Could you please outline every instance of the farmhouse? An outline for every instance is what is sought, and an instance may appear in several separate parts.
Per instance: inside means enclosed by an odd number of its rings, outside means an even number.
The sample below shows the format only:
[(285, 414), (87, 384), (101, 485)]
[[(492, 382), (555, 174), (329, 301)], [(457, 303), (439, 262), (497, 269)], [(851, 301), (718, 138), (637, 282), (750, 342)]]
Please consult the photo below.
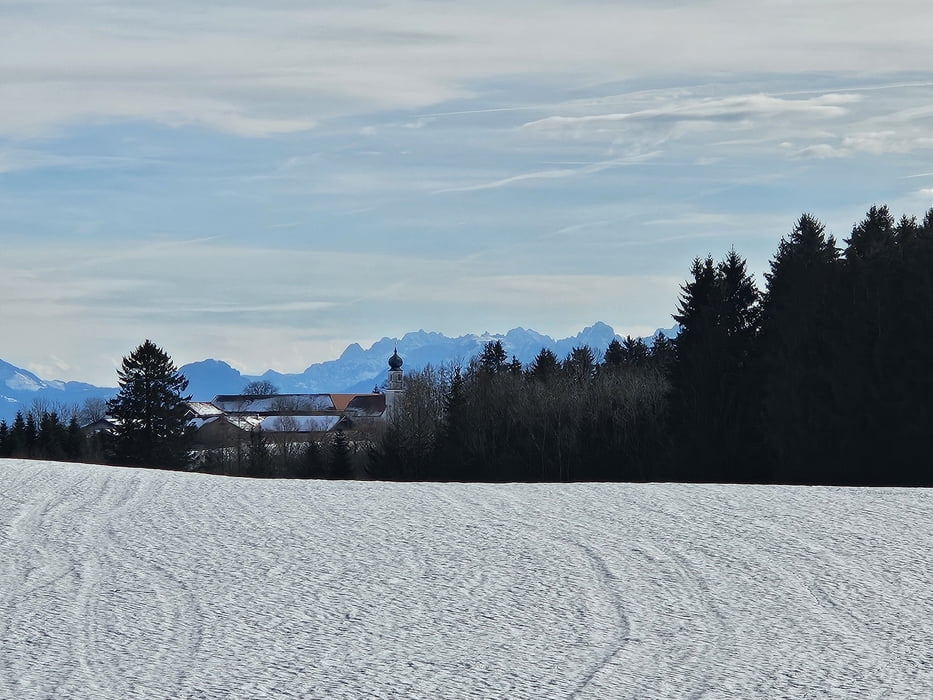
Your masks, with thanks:
[(260, 430), (270, 438), (278, 437), (287, 434), (290, 439), (297, 441), (309, 439), (318, 434), (339, 430), (365, 430), (384, 420), (386, 408), (386, 395), (381, 393), (365, 394), (290, 394), (253, 396), (249, 395), (219, 395), (210, 402), (190, 402), (189, 406), (196, 445), (205, 448), (233, 445), (254, 430)]
[(296, 442), (320, 438), (322, 434), (337, 431), (369, 432), (378, 428), (390, 415), (403, 388), (402, 361), (396, 350), (388, 360), (389, 368), (385, 391), (362, 394), (340, 393), (254, 395), (219, 395), (209, 402), (189, 402), (190, 422), (195, 431), (195, 447), (205, 449), (232, 446), (247, 438), (252, 431), (259, 430), (272, 440), (278, 438)]

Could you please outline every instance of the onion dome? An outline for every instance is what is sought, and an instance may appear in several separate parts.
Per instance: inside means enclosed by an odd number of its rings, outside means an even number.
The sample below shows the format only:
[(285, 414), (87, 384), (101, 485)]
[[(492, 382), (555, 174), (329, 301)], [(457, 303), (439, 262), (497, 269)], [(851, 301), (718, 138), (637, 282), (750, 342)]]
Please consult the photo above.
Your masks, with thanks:
[(398, 355), (396, 348), (392, 356), (388, 359), (388, 364), (391, 370), (398, 370), (402, 367), (403, 362), (402, 358)]

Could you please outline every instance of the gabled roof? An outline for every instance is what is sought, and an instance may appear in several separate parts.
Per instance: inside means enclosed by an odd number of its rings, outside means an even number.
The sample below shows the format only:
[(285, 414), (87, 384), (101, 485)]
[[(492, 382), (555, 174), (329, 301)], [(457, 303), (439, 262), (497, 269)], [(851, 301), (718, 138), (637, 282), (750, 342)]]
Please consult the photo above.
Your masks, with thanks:
[(211, 403), (218, 408), (227, 413), (276, 414), (323, 411), (332, 411), (336, 410), (330, 394), (280, 394), (259, 396), (245, 395), (217, 395)]
[(374, 417), (382, 415), (386, 409), (386, 394), (362, 394), (356, 396), (349, 401), (345, 409), (347, 412), (359, 417), (367, 416)]
[(223, 415), (223, 411), (212, 403), (208, 402), (196, 402), (192, 401), (187, 404), (194, 417), (204, 419), (211, 417)]
[(261, 419), (260, 426), (263, 431), (272, 432), (328, 432), (342, 419), (340, 415), (322, 415), (300, 416), (295, 416), (287, 416), (284, 421), (281, 416), (266, 416)]

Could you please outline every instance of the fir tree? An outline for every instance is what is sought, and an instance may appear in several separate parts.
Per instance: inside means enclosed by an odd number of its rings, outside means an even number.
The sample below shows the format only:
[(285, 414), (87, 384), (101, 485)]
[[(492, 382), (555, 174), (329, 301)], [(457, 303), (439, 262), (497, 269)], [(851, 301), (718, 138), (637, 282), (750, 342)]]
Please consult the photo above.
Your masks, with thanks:
[(640, 338), (633, 339), (631, 336), (626, 336), (622, 344), (622, 362), (628, 366), (639, 367), (643, 366), (647, 363), (648, 355), (648, 348), (644, 341)]
[(247, 476), (254, 477), (264, 477), (270, 475), (273, 465), (272, 456), (270, 453), (268, 440), (265, 438), (261, 426), (250, 430), (247, 447), (246, 464), (246, 468)]
[(835, 297), (840, 267), (839, 254), (834, 237), (826, 235), (824, 225), (809, 214), (802, 214), (789, 236), (783, 238), (765, 276), (767, 283), (762, 306), (762, 421), (763, 435), (775, 462), (776, 476), (782, 481), (799, 482), (812, 480), (818, 470), (826, 470), (836, 457), (839, 441), (836, 394), (838, 353), (841, 349), (834, 340), (838, 332), (839, 309)]
[(479, 363), (481, 372), (487, 375), (496, 375), (507, 367), (507, 355), (500, 340), (488, 342), (484, 345)]
[(573, 347), (563, 363), (562, 368), (573, 381), (584, 381), (594, 378), (596, 371), (596, 361), (595, 356), (591, 348), (584, 344), (583, 346)]
[(109, 414), (116, 420), (113, 438), (114, 461), (122, 465), (170, 468), (181, 468), (188, 465), (190, 435), (187, 423), (187, 402), (191, 397), (183, 395), (189, 381), (178, 371), (170, 357), (164, 350), (147, 339), (124, 359), (118, 372), (119, 394), (109, 402)]
[(27, 446), (27, 430), (25, 418), (21, 411), (17, 411), (10, 429), (8, 445), (9, 454), (13, 457), (24, 457), (28, 455)]
[(623, 347), (618, 338), (613, 338), (604, 353), (603, 360), (604, 365), (610, 368), (618, 368), (624, 363), (625, 355)]
[(762, 475), (751, 476), (761, 457), (756, 435), (758, 410), (751, 374), (750, 360), (759, 328), (759, 294), (746, 269), (745, 261), (733, 250), (716, 266), (709, 255), (705, 260), (695, 259), (691, 272), (694, 279), (684, 285), (678, 312), (673, 318), (682, 328), (675, 342), (677, 360), (672, 375), (673, 386), (672, 409), (681, 455), (677, 466), (679, 478), (721, 481), (748, 480)]
[(333, 436), (330, 453), (329, 474), (331, 479), (348, 479), (352, 478), (351, 449), (348, 435), (342, 430), (337, 430)]
[(553, 351), (547, 348), (542, 348), (531, 364), (528, 371), (529, 375), (536, 380), (546, 382), (555, 376), (559, 369), (559, 364), (556, 356)]

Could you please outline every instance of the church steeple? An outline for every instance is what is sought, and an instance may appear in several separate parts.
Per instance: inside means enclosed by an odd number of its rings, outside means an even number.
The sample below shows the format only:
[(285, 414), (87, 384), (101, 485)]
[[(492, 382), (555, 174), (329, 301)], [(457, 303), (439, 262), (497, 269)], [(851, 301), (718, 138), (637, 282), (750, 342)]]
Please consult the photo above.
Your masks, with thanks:
[(403, 372), (401, 368), (403, 364), (403, 360), (398, 354), (396, 345), (393, 355), (388, 360), (389, 369), (387, 375), (386, 388), (385, 392), (386, 396), (387, 411), (390, 415), (394, 409), (395, 402), (398, 396), (404, 389)]
[(396, 345), (393, 355), (389, 358), (388, 363), (391, 370), (399, 370), (403, 364), (403, 360), (398, 354)]

